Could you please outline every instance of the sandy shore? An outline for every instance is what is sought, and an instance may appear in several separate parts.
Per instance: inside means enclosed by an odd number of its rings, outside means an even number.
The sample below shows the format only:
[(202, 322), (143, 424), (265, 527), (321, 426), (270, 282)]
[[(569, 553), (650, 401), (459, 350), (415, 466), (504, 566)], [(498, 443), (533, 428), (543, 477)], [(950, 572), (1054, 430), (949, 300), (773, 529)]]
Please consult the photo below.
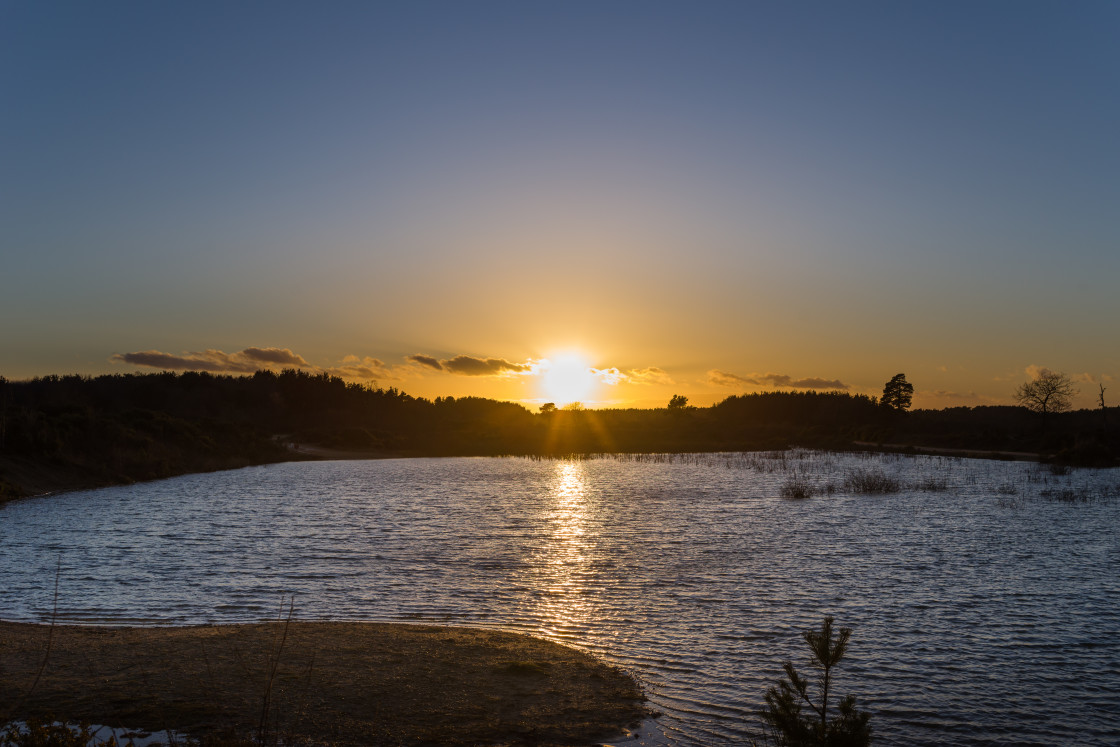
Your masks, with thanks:
[[(0, 622), (0, 723), (12, 719), (63, 719), (154, 730), (170, 728), (196, 736), (258, 733), (267, 702), (268, 730), (300, 743), (348, 745), (586, 745), (611, 739), (646, 716), (640, 689), (629, 675), (588, 655), (560, 645), (522, 635), (478, 629), (374, 623), (301, 622), (265, 624), (155, 628), (55, 626)], [(38, 682), (30, 692), (48, 648), (50, 652)]]

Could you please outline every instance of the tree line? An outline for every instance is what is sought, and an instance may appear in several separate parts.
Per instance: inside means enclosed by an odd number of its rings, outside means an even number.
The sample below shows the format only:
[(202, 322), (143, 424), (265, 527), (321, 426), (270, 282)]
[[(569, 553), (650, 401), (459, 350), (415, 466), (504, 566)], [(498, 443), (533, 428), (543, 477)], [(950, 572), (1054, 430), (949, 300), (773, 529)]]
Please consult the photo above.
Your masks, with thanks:
[(518, 404), (475, 397), (416, 398), (397, 389), (349, 383), (329, 375), (289, 370), (233, 377), (199, 372), (43, 377), (19, 382), (0, 380), (0, 492), (18, 493), (26, 472), (49, 471), (85, 483), (107, 484), (298, 458), (289, 445), (296, 443), (349, 452), (396, 456), (501, 455), (559, 455), (572, 453), (747, 450), (801, 447), (845, 450), (855, 444), (908, 444), (931, 447), (1060, 454), (1097, 463), (1114, 463), (1120, 447), (1108, 426), (1108, 408), (1063, 412), (1061, 388), (1049, 396), (1044, 407), (968, 407), (909, 411), (913, 388), (900, 373), (887, 384), (882, 398), (831, 391), (769, 392), (731, 396), (710, 407), (692, 407), (678, 394), (664, 408), (591, 410), (544, 408), (537, 414)]

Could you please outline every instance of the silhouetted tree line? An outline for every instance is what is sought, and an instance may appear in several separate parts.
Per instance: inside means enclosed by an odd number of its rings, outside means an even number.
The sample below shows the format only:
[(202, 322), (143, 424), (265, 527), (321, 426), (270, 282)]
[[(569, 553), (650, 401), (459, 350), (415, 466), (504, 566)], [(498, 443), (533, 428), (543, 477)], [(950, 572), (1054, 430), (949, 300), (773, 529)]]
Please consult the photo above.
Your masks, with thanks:
[(590, 453), (778, 449), (794, 446), (831, 449), (852, 448), (853, 442), (1059, 454), (1073, 463), (1112, 464), (1120, 450), (1105, 409), (1040, 414), (1023, 407), (985, 407), (908, 411), (871, 397), (835, 392), (774, 392), (732, 396), (709, 408), (692, 407), (678, 394), (664, 409), (553, 409), (536, 415), (520, 405), (475, 397), (419, 399), (398, 390), (351, 383), (328, 375), (289, 370), (238, 377), (195, 372), (45, 377), (19, 382), (0, 381), (0, 494), (17, 492), (26, 470), (71, 476), (79, 484), (106, 484), (299, 458), (287, 444), (300, 443), (342, 450), (408, 456)]

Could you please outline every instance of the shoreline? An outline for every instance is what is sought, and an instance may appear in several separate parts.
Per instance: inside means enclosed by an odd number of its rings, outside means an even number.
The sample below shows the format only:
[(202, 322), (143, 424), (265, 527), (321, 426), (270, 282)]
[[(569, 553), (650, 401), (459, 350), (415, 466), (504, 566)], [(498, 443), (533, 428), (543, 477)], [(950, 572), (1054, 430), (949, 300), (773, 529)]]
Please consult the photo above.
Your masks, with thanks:
[[(114, 481), (96, 477), (72, 465), (52, 465), (0, 455), (0, 505), (10, 501), (28, 498), (45, 497), (64, 493), (127, 485), (195, 474), (290, 462), (307, 461), (409, 459), (435, 458), (448, 455), (411, 454), (380, 451), (355, 451), (292, 443), (285, 445), (285, 457), (272, 460), (219, 466), (212, 469), (175, 471), (148, 479)], [(884, 453), (951, 456), (999, 461), (1045, 461), (1049, 455), (1024, 452), (948, 448), (901, 444), (854, 441), (849, 444), (850, 450)], [(698, 451), (680, 453), (718, 453), (722, 452)], [(3, 479), (4, 476), (14, 477), (18, 482)], [(749, 451), (773, 451), (773, 449), (758, 449)], [(495, 454), (488, 456), (496, 457), (509, 455)], [(601, 452), (622, 454), (632, 452)], [(800, 447), (790, 446), (786, 450)]]
[(640, 687), (631, 675), (578, 650), (523, 634), (486, 629), (389, 623), (293, 621), (286, 622), (160, 627), (58, 625), (0, 622), (0, 723), (31, 718), (80, 721), (152, 731), (170, 729), (196, 737), (257, 734), (266, 712), (267, 732), (315, 744), (568, 745), (586, 745), (619, 738), (649, 716)]

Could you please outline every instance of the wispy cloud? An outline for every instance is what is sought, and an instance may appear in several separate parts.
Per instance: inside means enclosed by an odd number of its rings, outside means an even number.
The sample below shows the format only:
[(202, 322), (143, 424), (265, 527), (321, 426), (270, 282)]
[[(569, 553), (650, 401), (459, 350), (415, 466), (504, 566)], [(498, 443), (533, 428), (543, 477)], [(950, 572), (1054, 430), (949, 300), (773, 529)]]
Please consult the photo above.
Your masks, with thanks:
[(320, 370), (331, 375), (350, 380), (372, 381), (383, 380), (396, 380), (400, 378), (391, 366), (378, 359), (366, 356), (362, 358), (353, 355), (349, 355), (343, 358), (341, 365)]
[(657, 384), (672, 385), (676, 383), (664, 370), (657, 367), (647, 367), (638, 369), (629, 369), (625, 372), (629, 383), (643, 385), (652, 385)]
[(1049, 368), (1032, 364), (1025, 367), (1025, 372), (1031, 380), (1037, 380), (1043, 376), (1052, 374), (1053, 373)]
[(722, 386), (738, 387), (745, 386), (757, 386), (758, 382), (736, 374), (715, 369), (708, 370), (706, 382), (711, 384)]
[(630, 380), (629, 376), (616, 367), (611, 367), (602, 369), (589, 368), (588, 372), (605, 384), (615, 386), (619, 384)]
[(784, 387), (799, 389), (834, 390), (846, 390), (850, 388), (848, 384), (836, 379), (831, 380), (817, 377), (795, 379), (789, 375), (772, 373), (760, 374), (752, 374), (744, 376), (712, 368), (708, 373), (706, 381), (710, 384), (732, 387), (756, 387), (761, 386)]

